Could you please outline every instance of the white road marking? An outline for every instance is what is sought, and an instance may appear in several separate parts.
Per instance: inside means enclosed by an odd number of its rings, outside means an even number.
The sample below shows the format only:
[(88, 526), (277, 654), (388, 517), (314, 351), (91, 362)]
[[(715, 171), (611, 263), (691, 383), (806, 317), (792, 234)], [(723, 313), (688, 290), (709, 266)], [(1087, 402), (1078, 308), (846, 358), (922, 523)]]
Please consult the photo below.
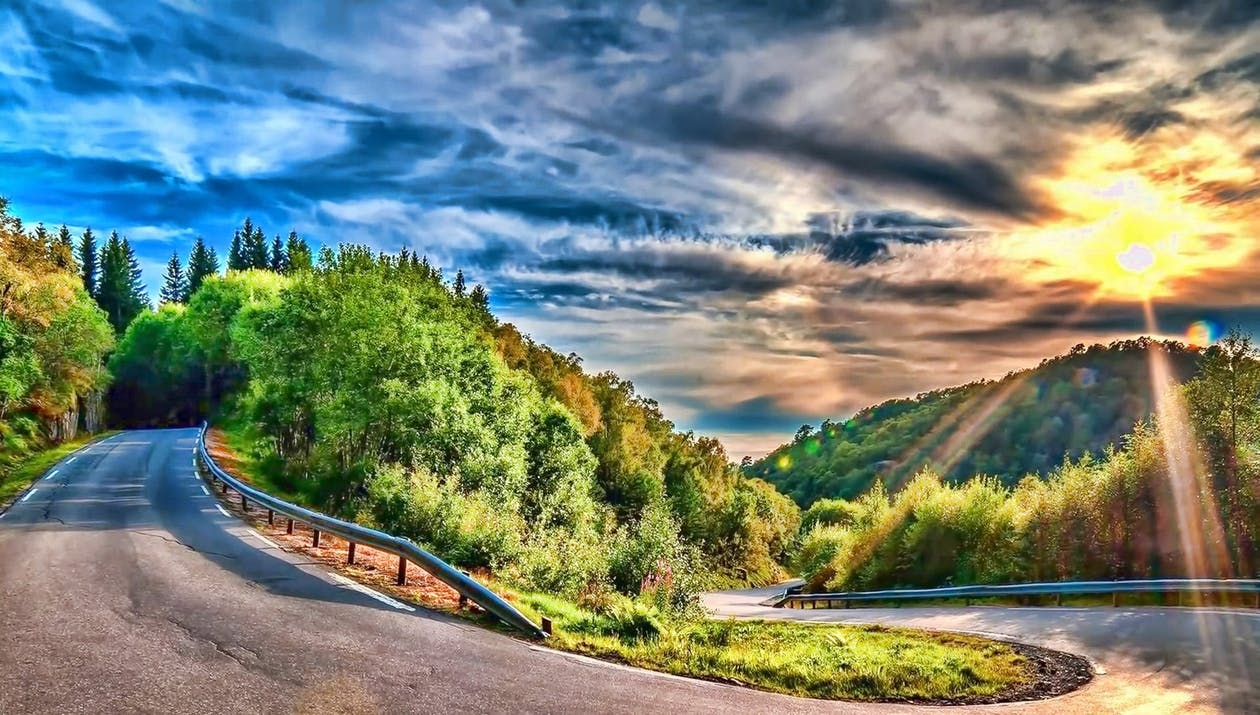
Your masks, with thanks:
[(46, 476), (45, 479), (50, 480), (54, 479), (57, 474), (58, 474), (59, 470), (55, 469)]
[(414, 612), (415, 608), (387, 596), (354, 581), (337, 573), (329, 573), (334, 579), (355, 590), (396, 609)]
[(208, 491), (204, 485), (200, 485), (201, 490), (206, 496), (210, 496), (210, 492)]
[(252, 532), (254, 536), (267, 545), (272, 548), (282, 550), (280, 546), (266, 537), (261, 534), (257, 532)]
[(24, 502), (29, 500), (39, 489), (32, 489), (19, 501)]
[(67, 465), (71, 463), (75, 460), (76, 456), (72, 456), (67, 459), (66, 463)]
[(226, 517), (231, 517), (231, 514), (224, 509), (221, 505), (217, 504), (216, 503), (216, 507), (221, 514)]

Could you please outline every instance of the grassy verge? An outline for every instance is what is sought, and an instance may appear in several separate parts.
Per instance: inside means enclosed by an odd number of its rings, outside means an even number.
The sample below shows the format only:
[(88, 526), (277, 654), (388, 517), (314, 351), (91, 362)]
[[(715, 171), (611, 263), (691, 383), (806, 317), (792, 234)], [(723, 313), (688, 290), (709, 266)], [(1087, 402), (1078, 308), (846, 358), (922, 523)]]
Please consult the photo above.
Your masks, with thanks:
[(113, 431), (81, 436), (75, 439), (32, 454), (13, 466), (13, 468), (0, 473), (0, 508), (5, 507), (56, 463), (69, 454), (89, 443), (115, 433)]
[[(545, 617), (552, 621), (553, 634), (546, 644), (558, 649), (668, 673), (742, 685), (785, 694), (819, 698), (876, 701), (967, 702), (993, 698), (1034, 681), (1033, 665), (1008, 644), (965, 636), (872, 626), (822, 625), (781, 622), (666, 618), (647, 603), (618, 595), (592, 608), (549, 595), (519, 591), (483, 573), (477, 577), (536, 622)], [(354, 566), (347, 564), (347, 543), (326, 533), (314, 547), (309, 529), (297, 523), (290, 534), (286, 519), (268, 525), (264, 510), (241, 511), (238, 498), (214, 492), (223, 505), (286, 550), (300, 552), (344, 574), (399, 599), (474, 620), (482, 625), (499, 628), (474, 606), (460, 606), (456, 592), (417, 568), (409, 570), (406, 585), (394, 584), (395, 557), (359, 545)], [(304, 503), (299, 490), (287, 490), (274, 482), (253, 449), (254, 437), (246, 426), (230, 425), (209, 435), (209, 446), (220, 466), (281, 497)]]
[(854, 700), (952, 701), (999, 694), (1030, 678), (1028, 661), (1006, 644), (965, 636), (872, 626), (850, 626), (738, 620), (700, 620), (677, 623), (661, 623), (634, 602), (601, 614), (553, 597), (537, 594), (519, 594), (518, 601), (526, 615), (551, 618), (554, 631), (549, 646), (675, 674), (753, 686), (765, 690), (807, 697)]

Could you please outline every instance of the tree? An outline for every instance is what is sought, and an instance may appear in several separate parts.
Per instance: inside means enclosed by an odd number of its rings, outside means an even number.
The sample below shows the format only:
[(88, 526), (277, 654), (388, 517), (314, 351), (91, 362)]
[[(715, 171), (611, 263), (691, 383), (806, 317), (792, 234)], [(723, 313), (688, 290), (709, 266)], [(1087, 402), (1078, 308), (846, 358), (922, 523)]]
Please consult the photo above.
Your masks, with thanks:
[(74, 254), (74, 247), (72, 235), (67, 226), (63, 224), (60, 228), (57, 235), (53, 240), (49, 248), (50, 259), (57, 268), (68, 272), (72, 272), (77, 270)]
[(160, 303), (186, 303), (189, 290), (188, 280), (180, 261), (178, 253), (173, 251), (167, 265), (159, 298)]
[(217, 275), (219, 268), (218, 259), (213, 249), (207, 249), (203, 238), (198, 236), (190, 253), (187, 269), (187, 295), (191, 296), (204, 282), (208, 277)]
[(86, 227), (81, 237), (78, 250), (78, 259), (83, 286), (90, 296), (96, 297), (98, 288), (98, 251), (95, 236), (90, 227)]
[(269, 268), (271, 271), (282, 274), (288, 274), (288, 257), (285, 251), (279, 235), (274, 236), (271, 246)]
[(453, 284), (453, 292), (456, 297), (463, 297), (465, 294), (466, 285), (462, 270), (457, 270), (457, 272)]
[(246, 234), (243, 229), (242, 234), (245, 238), (245, 258), (248, 268), (265, 270), (269, 267), (270, 259), (267, 242), (261, 228), (255, 226), (251, 233)]
[(297, 273), (303, 271), (309, 271), (313, 267), (312, 254), (307, 242), (294, 231), (291, 231), (288, 237), (285, 250), (287, 261), (285, 273)]
[(230, 245), (227, 269), (230, 271), (238, 271), (245, 270), (249, 267), (242, 240), (241, 231), (235, 231)]
[(145, 309), (148, 303), (138, 261), (128, 241), (120, 237), (115, 230), (100, 253), (100, 278), (98, 288), (97, 301), (106, 313), (117, 334), (122, 332), (133, 318)]

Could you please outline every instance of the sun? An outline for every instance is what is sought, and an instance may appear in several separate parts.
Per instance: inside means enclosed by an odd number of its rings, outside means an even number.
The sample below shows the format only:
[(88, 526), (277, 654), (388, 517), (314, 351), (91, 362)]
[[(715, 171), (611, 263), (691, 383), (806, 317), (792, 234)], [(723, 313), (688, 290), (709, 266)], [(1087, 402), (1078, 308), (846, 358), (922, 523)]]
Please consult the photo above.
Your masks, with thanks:
[(1251, 248), (1245, 230), (1220, 205), (1204, 198), (1192, 179), (1165, 158), (1152, 159), (1124, 140), (1110, 140), (1082, 148), (1065, 161), (1062, 175), (1042, 182), (1043, 194), (1062, 213), (1062, 219), (1016, 235), (1013, 252), (1028, 263), (1027, 280), (1045, 283), (1072, 279), (1093, 286), (1096, 298), (1147, 300), (1174, 294), (1180, 281), (1213, 269), (1236, 265), (1247, 257)]

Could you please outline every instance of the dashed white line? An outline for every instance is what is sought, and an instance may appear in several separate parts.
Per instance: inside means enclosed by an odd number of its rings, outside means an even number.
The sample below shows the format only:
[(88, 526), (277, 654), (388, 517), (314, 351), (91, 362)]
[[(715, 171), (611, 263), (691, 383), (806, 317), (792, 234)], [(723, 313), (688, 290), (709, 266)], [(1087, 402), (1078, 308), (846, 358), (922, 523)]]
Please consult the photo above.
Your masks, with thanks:
[(67, 465), (73, 462), (76, 458), (76, 456), (72, 456), (67, 459), (66, 463)]
[(414, 612), (415, 608), (396, 600), (358, 583), (348, 578), (336, 573), (329, 573), (333, 578), (338, 581), (349, 587), (396, 609)]
[(231, 514), (224, 509), (220, 504), (215, 504), (217, 510), (224, 516), (230, 518)]
[(201, 490), (206, 496), (210, 496), (210, 492), (208, 491), (204, 485), (200, 485)]
[(19, 501), (24, 502), (29, 500), (39, 489), (32, 489)]
[(55, 477), (59, 472), (59, 470), (55, 469), (47, 475), (46, 475), (45, 479), (50, 480), (54, 479)]
[(277, 544), (261, 534), (257, 532), (252, 532), (254, 536), (267, 545), (272, 548), (281, 549), (281, 547)]

